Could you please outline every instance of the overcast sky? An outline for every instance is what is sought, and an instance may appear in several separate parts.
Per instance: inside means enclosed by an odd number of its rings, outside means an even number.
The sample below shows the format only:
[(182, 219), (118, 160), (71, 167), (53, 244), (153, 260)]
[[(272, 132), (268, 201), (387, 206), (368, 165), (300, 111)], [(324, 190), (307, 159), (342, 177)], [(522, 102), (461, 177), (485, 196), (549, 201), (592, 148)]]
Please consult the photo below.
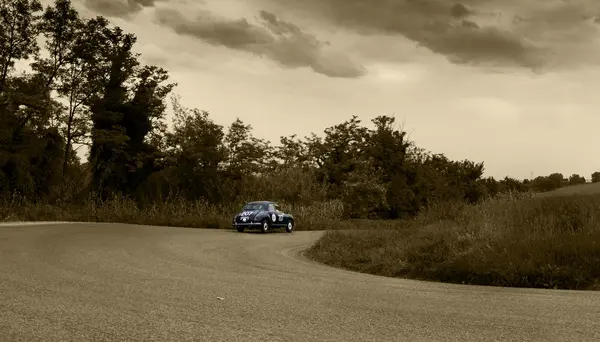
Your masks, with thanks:
[(75, 0), (83, 16), (102, 15), (138, 37), (137, 51), (143, 53), (143, 61), (163, 66), (170, 71), (185, 105), (209, 111), (217, 123), (227, 125), (238, 117), (252, 125), (257, 136), (278, 143), (280, 135), (320, 133), (327, 127), (343, 122), (355, 114), (366, 123), (381, 114), (395, 115), (419, 146), (455, 159), (467, 159), (486, 162), (486, 175), (500, 177), (507, 175), (520, 178), (559, 172), (567, 175), (578, 173), (586, 177), (600, 169), (599, 98), (600, 86), (600, 0), (465, 0), (461, 2), (435, 0)]

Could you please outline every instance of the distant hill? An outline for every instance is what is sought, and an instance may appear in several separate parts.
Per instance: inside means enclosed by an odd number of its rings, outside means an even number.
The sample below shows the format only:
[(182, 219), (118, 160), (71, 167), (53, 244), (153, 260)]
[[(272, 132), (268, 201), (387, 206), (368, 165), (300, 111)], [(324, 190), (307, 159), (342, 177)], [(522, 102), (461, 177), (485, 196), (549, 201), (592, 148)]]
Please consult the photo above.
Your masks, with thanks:
[(555, 190), (542, 193), (540, 193), (537, 195), (541, 197), (548, 196), (559, 196), (579, 194), (600, 194), (600, 183), (587, 183), (585, 184), (575, 185), (562, 187)]

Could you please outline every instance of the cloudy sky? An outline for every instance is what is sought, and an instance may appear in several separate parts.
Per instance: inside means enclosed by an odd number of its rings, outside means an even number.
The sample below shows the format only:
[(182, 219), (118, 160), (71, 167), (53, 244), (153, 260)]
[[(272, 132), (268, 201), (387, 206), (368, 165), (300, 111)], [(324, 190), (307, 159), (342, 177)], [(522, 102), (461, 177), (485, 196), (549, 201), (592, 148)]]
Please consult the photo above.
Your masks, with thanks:
[(144, 62), (163, 66), (170, 71), (186, 106), (208, 110), (217, 123), (227, 125), (237, 117), (254, 126), (256, 136), (278, 142), (280, 135), (307, 135), (347, 120), (355, 113), (366, 123), (379, 114), (394, 115), (419, 146), (455, 159), (468, 159), (485, 162), (487, 175), (498, 177), (509, 175), (520, 178), (559, 172), (587, 176), (600, 169), (600, 134), (594, 134), (600, 128), (599, 97), (600, 88), (600, 0), (586, 0), (319, 0), (75, 0), (83, 16), (103, 15), (111, 18), (113, 23), (138, 36), (137, 50), (143, 54)]

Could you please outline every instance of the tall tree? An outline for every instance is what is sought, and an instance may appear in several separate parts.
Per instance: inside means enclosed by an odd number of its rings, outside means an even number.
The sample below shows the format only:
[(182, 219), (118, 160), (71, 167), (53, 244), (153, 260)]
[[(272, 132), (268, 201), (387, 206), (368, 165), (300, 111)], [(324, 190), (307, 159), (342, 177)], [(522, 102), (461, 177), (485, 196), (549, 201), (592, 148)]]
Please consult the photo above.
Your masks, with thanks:
[(357, 165), (364, 161), (365, 152), (367, 148), (365, 142), (368, 137), (368, 130), (360, 125), (361, 122), (357, 116), (352, 116), (352, 118), (340, 124), (325, 129), (325, 136), (322, 138), (314, 134), (307, 139), (307, 143), (308, 155), (311, 163), (317, 166), (319, 181), (323, 181), (327, 184), (331, 185), (330, 192), (330, 197), (335, 198), (341, 196), (342, 186), (347, 179), (349, 174), (356, 169)]
[(170, 158), (169, 162), (170, 182), (171, 188), (189, 200), (204, 199), (212, 202), (216, 202), (222, 199), (223, 190), (220, 176), (221, 168), (227, 157), (227, 152), (223, 144), (224, 134), (223, 127), (213, 122), (208, 112), (184, 107), (177, 96), (173, 96), (172, 100), (174, 116), (173, 123), (173, 131), (167, 134), (167, 140), (170, 147), (168, 154)]
[(17, 192), (24, 196), (38, 198), (51, 195), (52, 190), (55, 185), (57, 165), (61, 163), (61, 157), (57, 150), (62, 148), (62, 138), (55, 128), (50, 127), (43, 120), (45, 116), (35, 116), (36, 120), (27, 125), (22, 125), (21, 119), (37, 111), (40, 103), (50, 104), (44, 93), (39, 91), (39, 78), (25, 75), (18, 77), (8, 77), (0, 105), (0, 193), (12, 193)]
[(83, 23), (71, 22), (74, 26), (79, 27), (76, 40), (69, 46), (72, 50), (62, 72), (58, 74), (56, 81), (57, 85), (56, 89), (60, 97), (66, 104), (66, 108), (58, 119), (61, 131), (66, 141), (64, 153), (65, 159), (62, 167), (64, 175), (67, 165), (67, 158), (76, 145), (86, 145), (91, 146), (91, 108), (101, 100), (105, 90), (110, 76), (112, 55), (107, 45), (111, 44), (108, 37), (112, 33), (109, 23), (104, 17), (97, 17), (84, 21)]
[(55, 0), (54, 6), (47, 6), (42, 16), (38, 28), (45, 41), (45, 46), (48, 56), (44, 57), (39, 55), (35, 57), (35, 62), (31, 64), (33, 70), (42, 74), (45, 82), (45, 88), (54, 89), (54, 84), (57, 79), (62, 77), (66, 70), (65, 66), (74, 62), (75, 57), (74, 48), (83, 25), (82, 21), (79, 17), (78, 13), (72, 5), (70, 0)]
[(275, 165), (277, 161), (274, 156), (270, 144), (265, 140), (254, 137), (252, 130), (252, 126), (246, 124), (238, 118), (232, 123), (231, 123), (224, 138), (224, 143), (228, 154), (226, 168), (228, 173), (233, 177), (237, 179), (243, 179), (245, 175), (256, 175)]
[(101, 199), (106, 199), (112, 193), (118, 193), (125, 188), (127, 170), (125, 166), (118, 162), (123, 160), (127, 143), (129, 139), (122, 124), (124, 106), (127, 100), (127, 90), (124, 85), (125, 81), (132, 75), (137, 64), (136, 56), (132, 52), (132, 47), (136, 40), (135, 36), (131, 34), (124, 34), (120, 28), (106, 29), (102, 32), (105, 43), (98, 47), (102, 55), (110, 64), (110, 73), (101, 98), (97, 99), (91, 108), (93, 125), (92, 132), (92, 146), (90, 152), (90, 161), (92, 168), (92, 186), (98, 193)]
[(162, 84), (169, 79), (168, 73), (163, 69), (155, 66), (144, 66), (137, 71), (133, 98), (123, 106), (122, 111), (123, 115), (120, 125), (127, 137), (127, 141), (121, 164), (126, 166), (126, 178), (123, 191), (132, 196), (139, 186), (144, 183), (152, 173), (158, 171), (159, 150), (149, 142), (149, 134), (155, 129), (155, 124), (164, 118), (166, 107), (164, 103), (165, 98), (176, 84)]
[(46, 7), (39, 26), (40, 32), (44, 39), (47, 56), (36, 56), (35, 62), (31, 64), (33, 70), (40, 74), (47, 91), (56, 91), (59, 102), (63, 104), (54, 117), (55, 124), (59, 129), (64, 137), (66, 142), (63, 153), (62, 174), (64, 178), (72, 151), (72, 142), (81, 142), (81, 138), (85, 136), (88, 129), (89, 115), (83, 108), (82, 92), (88, 92), (92, 90), (89, 86), (83, 90), (80, 85), (86, 82), (86, 76), (83, 72), (86, 66), (95, 65), (85, 61), (77, 52), (80, 44), (93, 44), (98, 42), (86, 37), (84, 29), (85, 25), (78, 13), (74, 8), (70, 0), (55, 0), (54, 5)]
[(287, 167), (308, 167), (309, 158), (306, 141), (299, 140), (295, 134), (288, 137), (280, 137), (280, 145), (275, 148), (275, 154), (282, 166)]
[(400, 130), (395, 127), (395, 118), (387, 116), (379, 116), (372, 120), (376, 129), (369, 131), (368, 148), (368, 154), (373, 167), (382, 174), (382, 181), (387, 190), (386, 193), (387, 203), (389, 207), (389, 217), (397, 218), (406, 214), (410, 215), (417, 212), (420, 205), (420, 194), (414, 187), (416, 180), (416, 173), (412, 168), (406, 167), (405, 163), (407, 151), (410, 145), (406, 138), (406, 132)]
[(40, 16), (36, 13), (42, 10), (42, 6), (39, 0), (0, 0), (0, 35), (0, 94), (3, 92), (8, 76), (16, 61), (29, 58), (38, 52), (39, 47), (36, 40), (37, 34), (37, 21)]

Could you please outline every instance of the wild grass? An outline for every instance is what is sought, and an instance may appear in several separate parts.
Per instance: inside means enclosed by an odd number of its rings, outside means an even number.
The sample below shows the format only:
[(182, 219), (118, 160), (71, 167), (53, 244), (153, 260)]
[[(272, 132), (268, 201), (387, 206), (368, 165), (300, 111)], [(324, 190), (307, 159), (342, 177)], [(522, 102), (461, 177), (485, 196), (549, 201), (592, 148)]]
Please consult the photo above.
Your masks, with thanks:
[(600, 289), (600, 194), (587, 194), (538, 198), (531, 195), (513, 195), (509, 194), (484, 201), (478, 205), (444, 204), (433, 206), (408, 225), (393, 230), (328, 232), (307, 252), (307, 256), (330, 265), (378, 275), (465, 284), (564, 289)]
[[(9, 199), (0, 200), (0, 222), (37, 221), (109, 222), (199, 228), (210, 228), (225, 229), (230, 228), (233, 216), (240, 211), (244, 203), (235, 203), (227, 205), (214, 205), (200, 201), (192, 202), (178, 199), (141, 206), (134, 201), (127, 199), (117, 198), (103, 202), (96, 201), (91, 198), (86, 199), (80, 203), (48, 204), (31, 202), (17, 196)], [(293, 207), (281, 202), (283, 208), (294, 215), (297, 223), (296, 230), (306, 230), (345, 229), (346, 224), (340, 222), (342, 217), (343, 207), (340, 201), (318, 202), (309, 205), (297, 205)], [(357, 225), (350, 223), (351, 228)]]

